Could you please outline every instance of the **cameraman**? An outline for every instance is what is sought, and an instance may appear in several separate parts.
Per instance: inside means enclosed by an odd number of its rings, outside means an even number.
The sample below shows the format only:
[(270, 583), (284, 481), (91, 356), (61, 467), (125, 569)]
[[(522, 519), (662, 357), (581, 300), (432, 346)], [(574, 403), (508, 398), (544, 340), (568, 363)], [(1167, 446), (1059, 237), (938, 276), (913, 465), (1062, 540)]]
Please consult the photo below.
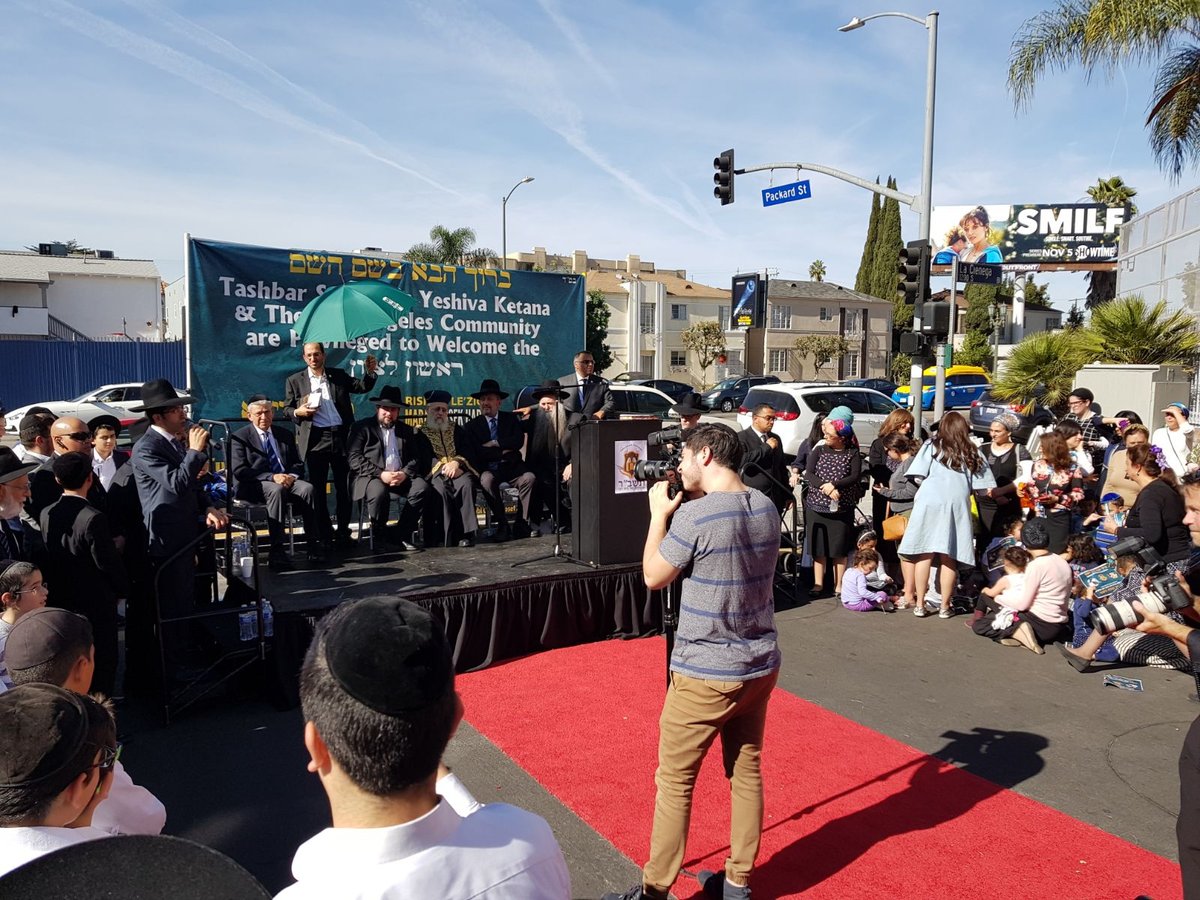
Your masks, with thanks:
[(650, 589), (663, 589), (683, 574), (678, 626), (670, 666), (670, 682), (660, 720), (659, 767), (650, 853), (641, 882), (623, 896), (624, 900), (666, 897), (682, 866), (691, 811), (692, 789), (706, 752), (719, 734), (726, 777), (731, 781), (731, 846), (724, 873), (698, 873), (706, 897), (749, 898), (747, 885), (759, 847), (764, 809), (760, 759), (768, 699), (777, 679), (780, 662), (773, 611), (773, 572), (780, 539), (780, 516), (767, 496), (746, 487), (738, 474), (744, 451), (736, 432), (724, 425), (703, 423), (686, 430), (678, 475), (690, 502), (681, 506), (683, 495), (669, 496), (666, 482), (655, 483), (649, 493), (651, 518), (643, 556), (644, 581)]
[[(1179, 761), (1180, 789), (1180, 808), (1177, 824), (1177, 843), (1185, 900), (1200, 900), (1200, 716), (1192, 724), (1185, 739)], [(1136, 628), (1142, 632), (1166, 635), (1186, 647), (1194, 674), (1200, 675), (1200, 632), (1163, 614), (1147, 611), (1141, 603), (1135, 601), (1134, 607), (1145, 619)], [(1187, 511), (1183, 521), (1190, 530), (1193, 544), (1200, 546), (1200, 476), (1185, 475), (1180, 490)], [(1200, 599), (1193, 585), (1186, 585), (1192, 595), (1192, 608), (1181, 610), (1189, 619), (1200, 620)]]

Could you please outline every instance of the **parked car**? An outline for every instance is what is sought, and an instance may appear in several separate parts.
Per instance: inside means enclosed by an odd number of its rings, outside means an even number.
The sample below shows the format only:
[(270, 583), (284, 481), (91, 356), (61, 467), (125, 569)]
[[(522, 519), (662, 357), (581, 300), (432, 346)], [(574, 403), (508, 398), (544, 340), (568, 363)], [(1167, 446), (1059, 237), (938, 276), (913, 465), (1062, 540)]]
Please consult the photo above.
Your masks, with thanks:
[(815, 417), (840, 405), (847, 406), (854, 414), (854, 431), (864, 452), (875, 439), (884, 419), (899, 406), (883, 394), (866, 388), (805, 382), (794, 382), (754, 387), (748, 392), (738, 413), (737, 422), (740, 429), (750, 426), (752, 409), (765, 402), (776, 410), (775, 433), (780, 437), (784, 454), (794, 456), (800, 444), (809, 434)]
[(703, 394), (702, 399), (705, 406), (714, 411), (719, 410), (727, 412), (735, 410), (742, 404), (750, 389), (756, 386), (781, 383), (777, 376), (742, 375), (725, 379)]
[[(945, 408), (968, 407), (986, 391), (991, 383), (985, 369), (975, 366), (952, 366), (946, 369), (945, 382)], [(929, 410), (934, 408), (936, 366), (924, 369), (922, 384), (922, 409)], [(897, 387), (890, 397), (897, 403), (911, 409), (910, 386), (905, 384)]]
[(886, 396), (891, 397), (897, 388), (897, 384), (891, 381), (885, 379), (867, 378), (861, 379), (850, 379), (839, 382), (845, 386), (861, 387), (876, 391)]
[(130, 411), (132, 407), (141, 405), (141, 383), (106, 384), (68, 401), (46, 401), (25, 405), (4, 415), (5, 431), (14, 434), (19, 430), (19, 423), (29, 409), (35, 406), (47, 407), (57, 416), (75, 416), (85, 421), (102, 414), (115, 415), (125, 426), (141, 418), (141, 414)]
[(990, 440), (989, 427), (994, 418), (1002, 412), (1010, 412), (1017, 418), (1020, 424), (1013, 432), (1013, 437), (1017, 442), (1026, 443), (1033, 427), (1041, 425), (1052, 425), (1056, 420), (1054, 413), (1047, 407), (1039, 405), (1029, 412), (1023, 412), (1024, 406), (994, 398), (990, 392), (985, 392), (980, 398), (971, 404), (969, 420), (973, 434), (981, 436), (986, 440)]
[[(676, 401), (666, 394), (652, 387), (625, 383), (610, 383), (608, 387), (613, 395), (615, 407), (614, 415), (654, 415), (662, 419), (678, 419), (678, 414), (671, 411), (671, 407)], [(514, 397), (513, 408), (519, 409), (537, 404), (532, 395), (541, 385), (530, 385), (522, 388)]]
[(669, 395), (676, 403), (696, 389), (692, 385), (668, 379), (639, 379), (623, 382), (626, 384), (650, 387)]

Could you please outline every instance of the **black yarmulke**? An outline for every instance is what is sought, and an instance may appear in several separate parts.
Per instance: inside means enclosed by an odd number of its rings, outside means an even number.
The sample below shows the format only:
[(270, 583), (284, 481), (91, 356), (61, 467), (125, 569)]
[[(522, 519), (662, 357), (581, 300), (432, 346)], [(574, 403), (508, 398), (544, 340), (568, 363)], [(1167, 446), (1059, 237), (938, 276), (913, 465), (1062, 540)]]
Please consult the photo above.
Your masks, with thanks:
[(323, 635), (325, 660), (333, 679), (352, 697), (375, 711), (389, 715), (398, 715), (426, 708), (444, 697), (453, 684), (453, 665), (444, 632), (431, 615), (411, 601), (391, 598), (369, 598), (357, 602), (335, 626)]
[(61, 775), (65, 768), (80, 750), (88, 734), (88, 717), (83, 698), (57, 686), (39, 683), (16, 686), (0, 696), (0, 786), (15, 787), (36, 784)]

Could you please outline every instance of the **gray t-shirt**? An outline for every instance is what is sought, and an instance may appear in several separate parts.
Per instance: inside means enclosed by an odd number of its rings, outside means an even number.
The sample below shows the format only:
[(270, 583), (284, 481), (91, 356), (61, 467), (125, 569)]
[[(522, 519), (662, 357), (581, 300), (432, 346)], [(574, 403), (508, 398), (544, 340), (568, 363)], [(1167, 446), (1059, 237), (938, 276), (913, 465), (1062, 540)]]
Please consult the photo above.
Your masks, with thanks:
[(658, 550), (665, 561), (685, 571), (671, 670), (695, 678), (730, 681), (745, 681), (766, 675), (781, 665), (775, 630), (772, 586), (780, 542), (780, 518), (773, 503), (757, 490), (741, 492), (716, 492), (681, 505), (674, 515), (667, 535)]

